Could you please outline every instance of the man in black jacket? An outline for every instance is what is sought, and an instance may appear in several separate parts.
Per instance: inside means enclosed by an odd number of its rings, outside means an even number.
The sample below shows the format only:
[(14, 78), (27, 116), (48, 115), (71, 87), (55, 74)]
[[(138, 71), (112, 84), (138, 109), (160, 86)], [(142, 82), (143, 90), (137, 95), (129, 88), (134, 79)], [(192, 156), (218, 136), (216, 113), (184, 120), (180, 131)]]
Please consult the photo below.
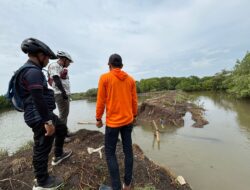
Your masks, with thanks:
[(48, 46), (39, 40), (33, 38), (29, 38), (22, 41), (21, 48), (24, 53), (28, 54), (29, 60), (24, 64), (30, 64), (36, 67), (30, 67), (24, 70), (20, 73), (18, 82), (17, 89), (24, 104), (24, 119), (26, 123), (32, 130), (34, 134), (33, 160), (33, 164), (36, 180), (33, 190), (38, 190), (56, 188), (62, 185), (62, 180), (48, 174), (48, 158), (55, 136), (55, 146), (54, 151), (55, 157), (52, 158), (52, 165), (57, 165), (63, 160), (67, 158), (72, 154), (72, 150), (63, 150), (64, 139), (67, 132), (67, 127), (53, 112), (55, 105), (54, 94), (52, 90), (48, 89), (47, 82), (42, 70), (48, 63), (50, 59), (56, 59), (56, 56)]

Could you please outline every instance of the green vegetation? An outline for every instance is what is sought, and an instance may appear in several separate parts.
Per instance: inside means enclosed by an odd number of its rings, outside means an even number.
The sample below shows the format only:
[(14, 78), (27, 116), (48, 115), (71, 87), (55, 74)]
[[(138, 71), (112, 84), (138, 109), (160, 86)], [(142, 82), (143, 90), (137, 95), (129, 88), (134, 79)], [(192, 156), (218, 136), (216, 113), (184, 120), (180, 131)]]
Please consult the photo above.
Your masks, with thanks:
[(88, 99), (89, 98), (96, 98), (97, 94), (97, 88), (93, 88), (86, 91), (87, 92), (79, 93), (72, 93), (71, 96), (72, 100)]
[(30, 141), (29, 141), (20, 147), (15, 153), (23, 152), (23, 151), (31, 149), (33, 147), (34, 143), (31, 139)]
[(10, 102), (3, 96), (0, 96), (0, 111), (6, 109), (10, 108), (11, 106)]
[(7, 157), (8, 155), (8, 151), (3, 149), (0, 149), (0, 159), (3, 158)]
[(70, 97), (71, 97), (72, 100), (78, 100), (85, 99), (86, 98), (85, 93), (72, 93)]
[(147, 184), (144, 188), (136, 187), (133, 189), (138, 190), (156, 190), (156, 188), (154, 186), (150, 185), (147, 186)]
[(249, 98), (250, 96), (250, 53), (248, 52), (242, 60), (243, 61), (237, 60), (237, 61), (234, 69), (232, 73), (225, 82), (226, 83), (228, 84), (228, 89), (227, 91), (232, 94), (239, 98)]
[(189, 92), (192, 91), (223, 91), (228, 93), (238, 98), (250, 98), (250, 54), (248, 51), (245, 57), (241, 61), (237, 59), (236, 65), (232, 71), (221, 70), (223, 71), (217, 73), (213, 76), (208, 76), (201, 78), (196, 76), (184, 77), (169, 77), (155, 78), (143, 79), (136, 83), (137, 87), (137, 91), (140, 93), (167, 90), (181, 90)]
[(225, 71), (220, 72), (222, 73), (218, 73), (214, 76), (200, 78), (196, 76), (184, 77), (167, 77), (157, 78), (143, 79), (138, 82), (137, 83), (137, 88), (138, 92), (144, 93), (145, 92), (159, 91), (166, 90), (181, 90), (189, 92), (192, 91), (206, 91), (211, 90), (216, 91), (221, 90), (225, 90), (229, 87), (225, 84), (226, 78), (227, 80), (230, 73), (231, 72)]
[(97, 96), (97, 88), (93, 88), (91, 89), (90, 89), (85, 92), (85, 96), (89, 98), (89, 97), (92, 98)]

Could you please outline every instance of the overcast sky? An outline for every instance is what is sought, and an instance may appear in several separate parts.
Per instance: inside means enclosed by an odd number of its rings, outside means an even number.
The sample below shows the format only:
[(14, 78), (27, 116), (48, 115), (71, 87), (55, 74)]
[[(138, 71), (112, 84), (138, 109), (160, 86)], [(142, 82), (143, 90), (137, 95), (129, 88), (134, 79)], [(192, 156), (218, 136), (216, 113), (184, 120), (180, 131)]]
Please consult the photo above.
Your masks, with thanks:
[(0, 0), (0, 94), (4, 94), (7, 89), (8, 82), (13, 72), (27, 60), (26, 55), (21, 52), (20, 45), (23, 39), (33, 37), (39, 39), (49, 45), (54, 52), (61, 50), (66, 51), (73, 57), (74, 63), (69, 67), (72, 92), (83, 92), (90, 88), (96, 88), (100, 74), (108, 71), (107, 61), (110, 54), (117, 53), (122, 56), (124, 64), (124, 70), (138, 80), (145, 78), (168, 76), (186, 76), (195, 75), (200, 77), (214, 74), (224, 69), (232, 69), (237, 59), (242, 59), (250, 47), (250, 0), (244, 0), (128, 0), (124, 1), (120, 0), (20, 0), (13, 1), (8, 0)]

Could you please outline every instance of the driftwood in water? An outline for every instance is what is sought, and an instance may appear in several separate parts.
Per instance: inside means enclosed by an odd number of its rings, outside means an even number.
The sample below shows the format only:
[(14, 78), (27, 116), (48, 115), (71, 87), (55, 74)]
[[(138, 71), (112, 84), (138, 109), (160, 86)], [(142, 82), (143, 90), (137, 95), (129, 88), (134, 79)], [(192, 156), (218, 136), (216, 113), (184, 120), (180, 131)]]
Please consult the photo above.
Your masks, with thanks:
[(155, 121), (153, 119), (153, 124), (155, 128), (155, 132), (154, 133), (156, 137), (157, 142), (160, 142), (160, 136), (159, 129)]
[(95, 122), (84, 121), (80, 121), (76, 123), (79, 124), (91, 124), (95, 125), (97, 123)]

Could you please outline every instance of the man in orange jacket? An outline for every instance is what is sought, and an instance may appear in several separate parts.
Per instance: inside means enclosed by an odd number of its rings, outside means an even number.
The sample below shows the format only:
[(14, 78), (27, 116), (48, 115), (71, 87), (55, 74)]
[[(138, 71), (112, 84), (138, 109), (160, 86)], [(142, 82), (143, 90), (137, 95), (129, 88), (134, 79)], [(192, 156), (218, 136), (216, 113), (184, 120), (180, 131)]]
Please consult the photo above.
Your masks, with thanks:
[(102, 75), (99, 80), (96, 110), (96, 127), (103, 127), (102, 118), (103, 114), (106, 107), (106, 118), (105, 141), (105, 149), (106, 159), (111, 179), (112, 185), (112, 190), (121, 190), (121, 183), (120, 179), (119, 168), (115, 152), (116, 152), (116, 145), (118, 140), (119, 132), (121, 135), (123, 147), (123, 151), (125, 155), (125, 171), (123, 187), (124, 190), (131, 190), (131, 185), (133, 169), (133, 159), (132, 140), (131, 135), (133, 127), (133, 123), (136, 117), (137, 113), (137, 100), (136, 87), (135, 80), (131, 77), (125, 72), (121, 70), (123, 66), (121, 55), (114, 54), (109, 57), (109, 61), (108, 63), (110, 71)]

